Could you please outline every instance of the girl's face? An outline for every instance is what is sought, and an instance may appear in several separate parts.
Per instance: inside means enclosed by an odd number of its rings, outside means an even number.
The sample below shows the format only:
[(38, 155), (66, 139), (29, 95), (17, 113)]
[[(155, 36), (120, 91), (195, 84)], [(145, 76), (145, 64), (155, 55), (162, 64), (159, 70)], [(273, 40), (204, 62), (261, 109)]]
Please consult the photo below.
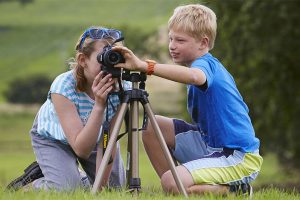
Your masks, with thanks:
[(104, 41), (98, 40), (100, 41), (96, 41), (94, 45), (94, 50), (88, 59), (88, 57), (86, 57), (85, 62), (86, 66), (84, 68), (84, 74), (87, 79), (89, 85), (91, 85), (92, 84), (94, 79), (99, 73), (102, 65), (97, 61), (97, 56), (100, 52), (101, 54), (103, 50), (103, 48), (108, 44)]
[(170, 29), (169, 34), (169, 51), (174, 63), (176, 63), (182, 65), (190, 66), (195, 59), (201, 56), (201, 42), (188, 34), (180, 31)]

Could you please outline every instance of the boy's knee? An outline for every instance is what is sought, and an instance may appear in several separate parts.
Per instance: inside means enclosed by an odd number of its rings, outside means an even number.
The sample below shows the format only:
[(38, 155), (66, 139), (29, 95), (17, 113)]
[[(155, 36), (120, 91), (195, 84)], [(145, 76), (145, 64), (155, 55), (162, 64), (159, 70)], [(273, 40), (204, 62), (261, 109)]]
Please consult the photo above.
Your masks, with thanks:
[(150, 134), (153, 132), (153, 128), (151, 123), (150, 120), (147, 120), (147, 123), (146, 128), (147, 129), (143, 130), (143, 134), (147, 134), (145, 135)]
[(168, 193), (178, 194), (178, 189), (176, 183), (170, 170), (168, 170), (168, 171), (164, 173), (161, 177), (161, 184), (164, 191)]
[[(145, 138), (149, 138), (154, 136), (156, 137), (154, 129), (151, 122), (149, 121), (151, 120), (148, 120), (147, 124), (146, 128), (147, 127), (144, 131), (143, 129), (143, 138), (145, 135)], [(159, 127), (161, 128), (161, 124), (162, 126), (161, 122), (162, 118), (161, 120), (162, 117), (158, 115), (155, 115), (155, 119)]]
[(144, 131), (143, 129), (142, 136), (143, 142), (147, 142), (145, 143), (149, 142), (150, 139), (151, 141), (154, 135), (154, 131), (151, 123), (148, 121), (147, 127)]

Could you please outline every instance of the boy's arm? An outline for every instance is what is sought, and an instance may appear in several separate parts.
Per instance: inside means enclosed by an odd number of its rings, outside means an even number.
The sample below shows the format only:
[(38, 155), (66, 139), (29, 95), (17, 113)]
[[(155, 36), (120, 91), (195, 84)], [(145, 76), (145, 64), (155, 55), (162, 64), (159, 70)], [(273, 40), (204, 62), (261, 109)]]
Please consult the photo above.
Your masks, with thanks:
[[(191, 84), (200, 86), (204, 84), (206, 82), (206, 78), (205, 73), (201, 70), (199, 69), (186, 67), (178, 65), (166, 64), (161, 64), (157, 63), (154, 67), (154, 71), (153, 74), (160, 77), (170, 80), (178, 82), (187, 84)], [(131, 50), (125, 47), (119, 46), (117, 46), (113, 48), (113, 50), (118, 51), (123, 55), (125, 59), (125, 63), (120, 63), (114, 66), (116, 67), (123, 68), (134, 71), (139, 71), (147, 73), (148, 69), (148, 63), (140, 59), (136, 56), (134, 54)]]
[[(201, 70), (196, 68), (192, 68), (178, 65), (166, 64), (161, 64), (157, 63), (154, 67), (154, 71), (153, 74), (160, 77), (170, 80), (186, 84), (198, 85), (199, 86), (203, 85), (206, 81), (206, 77), (204, 72)], [(143, 62), (147, 64), (143, 64), (139, 69), (139, 71), (147, 72), (148, 68), (148, 64), (145, 62)]]

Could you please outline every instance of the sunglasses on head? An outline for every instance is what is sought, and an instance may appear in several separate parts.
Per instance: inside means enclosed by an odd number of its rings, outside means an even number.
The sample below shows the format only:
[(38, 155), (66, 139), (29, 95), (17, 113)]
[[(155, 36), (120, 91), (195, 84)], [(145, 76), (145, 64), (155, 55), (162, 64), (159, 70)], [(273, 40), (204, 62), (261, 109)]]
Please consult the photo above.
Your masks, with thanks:
[(80, 39), (79, 49), (81, 49), (84, 42), (87, 37), (90, 37), (92, 39), (101, 39), (108, 38), (117, 39), (121, 38), (122, 33), (121, 32), (121, 31), (115, 29), (99, 28), (90, 28), (86, 30), (82, 36), (81, 41)]

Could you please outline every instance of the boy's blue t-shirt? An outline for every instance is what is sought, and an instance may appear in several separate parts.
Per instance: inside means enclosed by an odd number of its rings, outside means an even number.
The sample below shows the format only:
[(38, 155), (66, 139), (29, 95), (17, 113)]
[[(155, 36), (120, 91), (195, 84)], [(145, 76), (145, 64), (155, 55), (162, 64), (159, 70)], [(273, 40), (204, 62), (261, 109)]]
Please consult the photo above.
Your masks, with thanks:
[(207, 89), (201, 89), (201, 87), (193, 85), (188, 85), (188, 111), (194, 121), (197, 125), (204, 139), (210, 147), (217, 148), (225, 148), (223, 147), (239, 150), (243, 152), (253, 152), (258, 149), (260, 144), (259, 139), (255, 137), (255, 133), (250, 118), (248, 114), (249, 110), (237, 88), (233, 78), (221, 63), (209, 53), (197, 59), (192, 63), (191, 68), (196, 68), (200, 69), (205, 73), (207, 80)]

